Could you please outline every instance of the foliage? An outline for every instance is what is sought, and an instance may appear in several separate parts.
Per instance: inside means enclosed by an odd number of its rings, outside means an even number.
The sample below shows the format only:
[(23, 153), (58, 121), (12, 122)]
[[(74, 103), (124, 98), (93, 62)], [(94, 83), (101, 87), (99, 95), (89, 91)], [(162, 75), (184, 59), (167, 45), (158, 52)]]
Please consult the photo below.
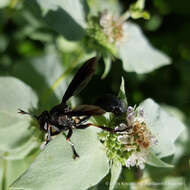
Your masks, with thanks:
[[(87, 189), (91, 190), (108, 189), (113, 190), (131, 189), (134, 182), (136, 189), (141, 189), (144, 181), (145, 188), (166, 190), (172, 187), (162, 184), (179, 182), (175, 189), (188, 189), (189, 181), (189, 130), (188, 126), (189, 122), (189, 63), (190, 59), (189, 50), (189, 32), (188, 21), (189, 17), (188, 0), (181, 3), (177, 1), (167, 2), (162, 0), (152, 1), (139, 0), (134, 2), (113, 0), (67, 0), (63, 1), (59, 0), (5, 0), (0, 2), (0, 140), (0, 190), (15, 189), (45, 190), (52, 189)], [(30, 117), (17, 114), (19, 108), (39, 115), (42, 111), (50, 109), (60, 101), (69, 83), (80, 66), (87, 60), (94, 56), (98, 56), (97, 72), (88, 86), (77, 97), (73, 97), (68, 104), (73, 107), (81, 103), (93, 104), (97, 98), (106, 93), (117, 94), (119, 99), (123, 101), (127, 108), (132, 104), (137, 115), (142, 108), (144, 112), (143, 118), (147, 128), (156, 138), (159, 143), (148, 146), (145, 169), (141, 170), (141, 165), (136, 162), (136, 167), (127, 167), (127, 163), (135, 151), (126, 151), (125, 146), (117, 139), (123, 137), (121, 134), (111, 134), (97, 129), (75, 130), (71, 139), (80, 155), (79, 160), (73, 160), (70, 147), (63, 134), (57, 135), (44, 151), (40, 150), (40, 145), (43, 140), (43, 133), (36, 122)], [(108, 112), (101, 116), (92, 118), (91, 122), (114, 129), (124, 122), (129, 126), (128, 119), (129, 113), (125, 112), (121, 117)], [(157, 188), (150, 185), (155, 183), (160, 183)], [(175, 28), (177, 22), (180, 26)], [(171, 105), (158, 105), (162, 103)]]

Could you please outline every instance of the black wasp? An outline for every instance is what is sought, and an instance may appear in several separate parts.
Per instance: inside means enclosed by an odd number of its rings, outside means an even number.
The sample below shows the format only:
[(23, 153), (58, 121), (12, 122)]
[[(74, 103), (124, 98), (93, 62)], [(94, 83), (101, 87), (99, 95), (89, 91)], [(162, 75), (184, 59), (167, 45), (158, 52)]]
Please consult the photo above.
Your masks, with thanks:
[(74, 159), (79, 156), (75, 149), (74, 145), (70, 139), (72, 135), (74, 129), (84, 129), (91, 126), (95, 126), (108, 131), (113, 132), (113, 130), (109, 128), (102, 126), (97, 126), (91, 123), (86, 123), (90, 116), (99, 115), (106, 113), (103, 109), (98, 106), (92, 105), (80, 105), (73, 109), (72, 109), (66, 104), (69, 98), (79, 93), (87, 84), (90, 80), (96, 69), (96, 65), (97, 61), (95, 57), (88, 60), (78, 71), (69, 85), (62, 99), (61, 103), (55, 106), (49, 111), (44, 111), (38, 116), (31, 113), (26, 112), (20, 109), (19, 108), (19, 113), (24, 114), (28, 114), (35, 118), (38, 122), (40, 126), (40, 129), (46, 132), (45, 139), (45, 146), (51, 141), (51, 137), (59, 134), (64, 131), (68, 131), (67, 136), (66, 134), (66, 139), (70, 144), (72, 148), (73, 154)]

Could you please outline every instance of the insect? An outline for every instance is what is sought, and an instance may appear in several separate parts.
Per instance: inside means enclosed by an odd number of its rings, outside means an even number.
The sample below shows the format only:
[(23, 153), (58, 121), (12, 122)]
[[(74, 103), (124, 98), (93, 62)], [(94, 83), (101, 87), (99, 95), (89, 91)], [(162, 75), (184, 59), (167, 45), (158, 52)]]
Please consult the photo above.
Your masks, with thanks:
[(73, 109), (72, 109), (67, 105), (67, 101), (74, 95), (78, 94), (87, 84), (90, 80), (95, 72), (97, 61), (95, 57), (88, 60), (78, 71), (69, 85), (64, 95), (60, 104), (56, 105), (49, 111), (44, 111), (38, 116), (28, 112), (26, 112), (20, 109), (18, 113), (23, 114), (27, 114), (31, 116), (37, 120), (40, 126), (40, 129), (45, 132), (45, 146), (51, 141), (52, 137), (59, 134), (64, 131), (68, 131), (66, 138), (67, 142), (71, 145), (72, 150), (74, 159), (80, 156), (76, 151), (74, 145), (70, 139), (73, 133), (73, 129), (84, 129), (88, 127), (93, 126), (112, 132), (114, 131), (110, 128), (102, 126), (98, 126), (91, 123), (86, 123), (91, 116), (104, 114), (106, 111), (98, 106), (92, 105), (80, 105)]
[(107, 112), (111, 112), (116, 115), (120, 115), (126, 112), (127, 110), (127, 109), (123, 101), (122, 101), (118, 98), (111, 94), (106, 94), (102, 96), (96, 101), (96, 105), (100, 107), (106, 111)]

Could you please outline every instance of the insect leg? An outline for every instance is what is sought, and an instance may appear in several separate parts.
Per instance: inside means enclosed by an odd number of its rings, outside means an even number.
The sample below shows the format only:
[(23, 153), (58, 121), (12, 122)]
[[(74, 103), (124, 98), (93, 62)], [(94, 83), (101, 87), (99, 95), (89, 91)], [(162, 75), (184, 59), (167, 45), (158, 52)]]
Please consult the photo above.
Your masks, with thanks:
[(78, 129), (84, 129), (91, 126), (103, 129), (104, 130), (108, 131), (113, 133), (115, 131), (112, 129), (107, 127), (101, 126), (100, 126), (90, 123), (86, 124), (83, 124), (75, 127)]
[(89, 120), (90, 116), (85, 116), (84, 118), (80, 119), (79, 123), (77, 124), (80, 125), (83, 123), (84, 123)]
[(72, 129), (70, 128), (69, 127), (69, 131), (66, 137), (67, 142), (71, 137), (73, 133)]
[(68, 133), (66, 137), (67, 142), (70, 144), (73, 152), (73, 159), (75, 159), (80, 156), (78, 154), (76, 151), (73, 143), (71, 142), (70, 137), (71, 137), (73, 132), (71, 128), (70, 128)]
[(24, 115), (25, 114), (29, 115), (34, 118), (38, 120), (38, 116), (36, 116), (36, 115), (32, 113), (26, 112), (20, 109), (18, 109), (19, 111), (17, 112)]
[(45, 136), (45, 145), (47, 145), (51, 140), (51, 125), (50, 125), (46, 123), (45, 122), (44, 129), (47, 129), (47, 132)]
[(49, 125), (48, 126), (47, 121), (44, 126), (44, 129), (47, 130), (47, 133), (45, 133), (45, 138), (44, 136), (45, 141), (41, 144), (40, 149), (43, 150), (44, 150), (46, 146), (51, 140), (51, 125)]

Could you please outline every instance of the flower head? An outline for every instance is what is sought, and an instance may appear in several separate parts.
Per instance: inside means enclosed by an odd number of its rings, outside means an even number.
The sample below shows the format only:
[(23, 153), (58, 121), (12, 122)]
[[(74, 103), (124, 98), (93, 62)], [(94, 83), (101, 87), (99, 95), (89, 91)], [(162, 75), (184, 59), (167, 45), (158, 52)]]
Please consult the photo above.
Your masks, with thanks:
[(155, 144), (157, 144), (157, 140), (156, 138), (147, 127), (146, 122), (144, 116), (144, 110), (142, 109), (136, 109), (136, 107), (133, 107), (129, 106), (126, 113), (125, 114), (123, 119), (122, 117), (122, 122), (120, 123), (115, 127), (114, 128), (115, 134), (110, 134), (108, 133), (106, 137), (105, 143), (107, 147), (108, 157), (109, 155), (111, 159), (115, 159), (119, 161), (124, 165), (127, 167), (131, 167), (136, 166), (142, 169), (145, 167), (145, 163), (149, 152), (149, 147)]
[(123, 22), (121, 22), (120, 18), (111, 14), (106, 10), (101, 14), (100, 21), (99, 21), (101, 28), (102, 26), (103, 31), (108, 38), (109, 42), (112, 43), (116, 43), (114, 44), (119, 45), (126, 40), (127, 35), (126, 34), (126, 24)]

